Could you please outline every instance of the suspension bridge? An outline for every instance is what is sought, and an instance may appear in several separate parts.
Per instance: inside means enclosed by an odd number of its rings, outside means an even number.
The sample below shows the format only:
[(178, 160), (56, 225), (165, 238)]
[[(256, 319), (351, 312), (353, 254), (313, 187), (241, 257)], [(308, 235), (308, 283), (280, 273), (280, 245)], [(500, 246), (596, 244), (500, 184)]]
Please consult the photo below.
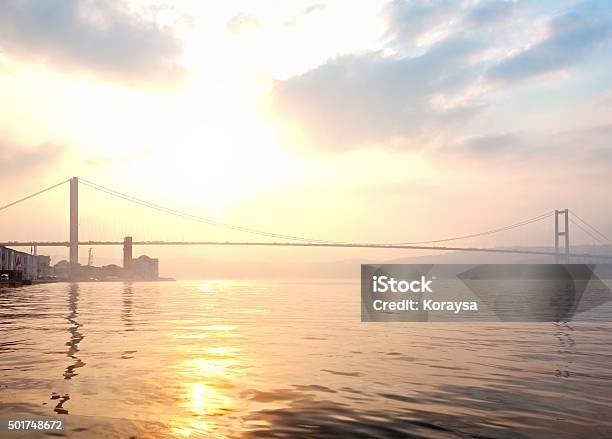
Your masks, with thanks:
[[(612, 241), (606, 235), (569, 209), (555, 210), (506, 226), (471, 234), (426, 241), (385, 243), (335, 241), (307, 238), (302, 236), (281, 234), (218, 221), (180, 211), (138, 198), (95, 183), (84, 178), (74, 177), (58, 183), (0, 207), (2, 211), (66, 184), (70, 185), (69, 200), (70, 212), (69, 239), (65, 241), (12, 241), (0, 242), (0, 246), (27, 247), (43, 247), (56, 246), (69, 248), (69, 261), (71, 266), (78, 264), (79, 246), (124, 246), (124, 255), (131, 252), (131, 245), (144, 246), (262, 246), (342, 248), (367, 248), (413, 250), (458, 251), (551, 256), (558, 262), (567, 262), (572, 258), (579, 258), (612, 262), (612, 255), (606, 254), (572, 253), (570, 247), (570, 223), (602, 245), (602, 249), (612, 250)], [(79, 183), (95, 190), (159, 212), (217, 227), (273, 239), (277, 241), (133, 241), (131, 237), (116, 241), (79, 241)], [(554, 251), (505, 248), (489, 248), (450, 246), (447, 243), (501, 233), (546, 220), (554, 217)]]

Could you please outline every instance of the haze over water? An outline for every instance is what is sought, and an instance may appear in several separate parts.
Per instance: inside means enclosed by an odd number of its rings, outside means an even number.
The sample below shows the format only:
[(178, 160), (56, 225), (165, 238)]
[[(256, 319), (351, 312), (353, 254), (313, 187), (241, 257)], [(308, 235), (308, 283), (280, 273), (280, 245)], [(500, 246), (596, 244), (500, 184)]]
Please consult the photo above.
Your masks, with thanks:
[(515, 438), (604, 437), (612, 435), (612, 375), (610, 371), (612, 325), (608, 323), (526, 324), (360, 323), (358, 283), (297, 282), (293, 283), (210, 281), (186, 281), (182, 282), (52, 284), (0, 291), (0, 380), (0, 418), (45, 416), (67, 420), (67, 436), (180, 437), (472, 437)]

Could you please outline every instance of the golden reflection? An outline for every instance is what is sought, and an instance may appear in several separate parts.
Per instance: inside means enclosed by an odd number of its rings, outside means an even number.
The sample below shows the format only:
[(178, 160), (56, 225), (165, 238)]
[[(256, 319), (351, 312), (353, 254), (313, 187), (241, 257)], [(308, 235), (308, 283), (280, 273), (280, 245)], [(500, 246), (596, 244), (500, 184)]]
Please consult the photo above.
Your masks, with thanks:
[(207, 347), (206, 349), (205, 347), (205, 352), (211, 355), (226, 355), (230, 354), (236, 350), (231, 348), (225, 347)]
[[(236, 326), (217, 324), (188, 327), (192, 334), (183, 334), (181, 338), (205, 333), (208, 337), (205, 341), (197, 341), (179, 351), (179, 358), (183, 358), (176, 366), (175, 375), (179, 383), (179, 391), (178, 406), (181, 410), (181, 415), (170, 422), (171, 434), (178, 437), (207, 437), (218, 438), (227, 437), (229, 433), (222, 429), (228, 422), (219, 422), (224, 417), (231, 417), (234, 412), (239, 412), (244, 401), (234, 392), (241, 387), (238, 382), (244, 360), (241, 356), (241, 351), (236, 347), (227, 345), (227, 336), (239, 337)], [(201, 343), (206, 343), (206, 346), (197, 346)]]
[(220, 390), (207, 385), (201, 382), (197, 382), (192, 385), (191, 393), (190, 408), (191, 412), (201, 416), (208, 415), (218, 415), (230, 408), (233, 404), (232, 398), (222, 394)]
[(231, 325), (220, 325), (212, 325), (196, 326), (182, 327), (176, 328), (181, 330), (202, 331), (195, 333), (183, 333), (173, 334), (171, 337), (183, 339), (205, 339), (228, 338), (234, 338), (239, 336), (237, 334), (232, 332), (236, 327)]
[(225, 287), (230, 285), (231, 281), (223, 280), (209, 280), (202, 283), (197, 286), (197, 290), (203, 292), (212, 293), (216, 293), (219, 291), (219, 287)]
[(191, 374), (195, 376), (220, 379), (224, 379), (228, 374), (228, 365), (236, 362), (229, 359), (196, 358), (188, 361), (186, 368), (192, 371)]
[(207, 331), (231, 331), (236, 329), (236, 326), (231, 325), (218, 324), (214, 325), (209, 325), (192, 327), (195, 329), (199, 329)]

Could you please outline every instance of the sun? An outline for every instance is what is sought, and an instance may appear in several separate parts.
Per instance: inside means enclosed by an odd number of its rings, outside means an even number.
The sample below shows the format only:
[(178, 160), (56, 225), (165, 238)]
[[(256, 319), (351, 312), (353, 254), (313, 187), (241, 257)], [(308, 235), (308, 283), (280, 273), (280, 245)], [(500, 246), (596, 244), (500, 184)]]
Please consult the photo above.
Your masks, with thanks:
[[(284, 178), (291, 176), (296, 161), (279, 136), (276, 129), (255, 115), (235, 109), (241, 106), (235, 102), (228, 102), (228, 95), (205, 94), (207, 104), (203, 105), (196, 95), (190, 95), (176, 110), (175, 114), (167, 120), (163, 130), (159, 135), (157, 148), (145, 158), (141, 177), (157, 182), (159, 191), (184, 203), (203, 204), (216, 211), (221, 211), (225, 206), (270, 187), (281, 183)], [(157, 180), (156, 175), (164, 176)]]

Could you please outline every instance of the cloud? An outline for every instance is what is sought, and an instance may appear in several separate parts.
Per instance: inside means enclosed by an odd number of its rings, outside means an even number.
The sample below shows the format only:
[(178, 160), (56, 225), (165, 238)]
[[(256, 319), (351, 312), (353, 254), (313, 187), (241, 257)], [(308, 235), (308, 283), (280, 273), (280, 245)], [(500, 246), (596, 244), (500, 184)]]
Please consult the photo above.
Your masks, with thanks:
[(525, 80), (535, 76), (557, 71), (574, 65), (580, 62), (584, 56), (601, 44), (608, 43), (612, 34), (612, 7), (610, 3), (592, 2), (583, 3), (571, 10), (550, 20), (549, 29), (549, 36), (542, 41), (522, 51), (503, 60), (489, 71), (488, 78), (495, 81), (514, 82)]
[(470, 101), (455, 103), (451, 105), (438, 105), (444, 95), (458, 93), (473, 80), (475, 74), (469, 62), (470, 57), (481, 50), (481, 43), (472, 39), (455, 36), (438, 43), (422, 55), (414, 57), (386, 57), (378, 52), (340, 57), (302, 75), (277, 83), (273, 91), (275, 113), (300, 125), (312, 138), (312, 143), (325, 148), (344, 149), (372, 141), (391, 140), (398, 137), (417, 136), (427, 130), (433, 130), (458, 123), (472, 116), (481, 109), (481, 105)]
[(165, 81), (179, 78), (182, 72), (177, 60), (181, 50), (180, 43), (170, 32), (154, 23), (128, 11), (119, 0), (2, 0), (0, 4), (0, 50), (22, 59), (32, 59), (67, 69), (81, 69), (123, 80), (146, 80)]
[(0, 139), (0, 180), (7, 178), (11, 178), (18, 175), (29, 174), (40, 171), (43, 168), (48, 167), (58, 162), (63, 155), (66, 148), (62, 145), (55, 143), (46, 143), (31, 147), (20, 145), (5, 139)]
[(514, 1), (494, 1), (486, 0), (480, 2), (469, 11), (464, 18), (465, 23), (473, 25), (494, 25), (511, 19), (514, 15), (517, 9), (518, 4)]
[(388, 30), (386, 36), (390, 38), (396, 43), (406, 44), (412, 43), (420, 36), (441, 26), (448, 25), (452, 18), (456, 16), (461, 10), (461, 2), (449, 0), (415, 1), (394, 0), (387, 5), (383, 10), (383, 16), (388, 24)]
[(471, 138), (464, 142), (464, 146), (470, 151), (479, 155), (488, 154), (498, 154), (507, 151), (518, 144), (520, 139), (518, 135), (514, 133), (503, 133), (501, 134), (497, 134), (475, 137)]
[(552, 166), (556, 164), (563, 164), (578, 168), (583, 165), (609, 167), (612, 162), (612, 147), (609, 141), (612, 135), (612, 123), (583, 128), (571, 129), (554, 132), (525, 132), (495, 133), (464, 139), (439, 151), (444, 155), (450, 154), (451, 160), (462, 158), (473, 159), (488, 165), (492, 161), (497, 161), (505, 165), (530, 163), (531, 165), (538, 164), (544, 164)]
[[(275, 83), (272, 93), (274, 114), (295, 140), (296, 133), (310, 145), (326, 150), (340, 151), (374, 145), (412, 148), (426, 143), (428, 148), (441, 141), (456, 145), (455, 139), (466, 137), (470, 131), (466, 127), (486, 110), (491, 112), (492, 120), (499, 120), (504, 104), (521, 106), (513, 87), (534, 76), (579, 64), (598, 47), (610, 40), (612, 7), (606, 2), (579, 3), (561, 14), (549, 17), (544, 9), (535, 9), (518, 1), (451, 2), (443, 0), (421, 1), (394, 0), (383, 9), (389, 29), (380, 42), (384, 46), (379, 50), (338, 57), (302, 74)], [(461, 148), (492, 155), (512, 150), (519, 140), (507, 133), (491, 138), (473, 139)], [(539, 23), (547, 23), (547, 35), (539, 42), (528, 47), (528, 42), (539, 30)], [(494, 27), (503, 23), (507, 32), (497, 33)]]
[(610, 140), (612, 137), (612, 123), (582, 129), (567, 131), (560, 133), (555, 140), (558, 140), (562, 154), (571, 160), (574, 157), (578, 158), (608, 167), (612, 164), (612, 147)]

